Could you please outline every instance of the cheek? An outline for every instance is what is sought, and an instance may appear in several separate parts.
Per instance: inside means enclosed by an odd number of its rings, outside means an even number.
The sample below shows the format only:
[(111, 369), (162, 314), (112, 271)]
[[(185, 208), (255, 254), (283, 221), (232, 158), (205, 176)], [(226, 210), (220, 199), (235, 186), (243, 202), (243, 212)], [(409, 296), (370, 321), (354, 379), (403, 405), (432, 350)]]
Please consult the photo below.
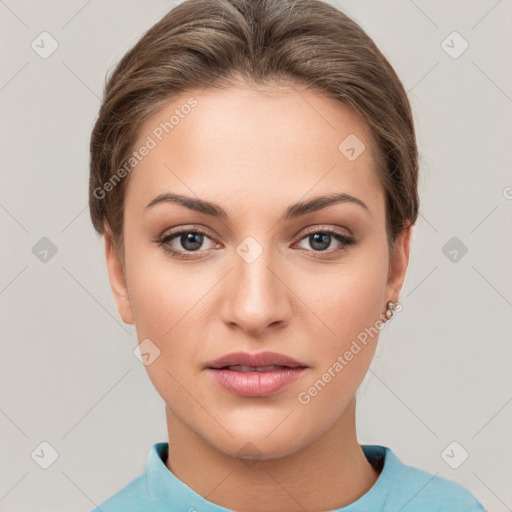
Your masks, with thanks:
[(187, 394), (183, 393), (179, 384), (190, 378), (190, 371), (201, 360), (198, 352), (200, 347), (198, 335), (197, 316), (201, 308), (200, 298), (206, 291), (200, 288), (199, 276), (181, 271), (161, 258), (157, 261), (148, 251), (145, 255), (143, 250), (134, 249), (131, 255), (130, 267), (127, 261), (130, 299), (137, 335), (139, 343), (148, 338), (159, 350), (158, 357), (145, 368), (148, 375), (158, 393), (166, 403), (172, 403), (174, 407), (186, 407)]
[(197, 287), (188, 280), (187, 273), (181, 270), (175, 265), (171, 265), (162, 249), (158, 248), (149, 241), (140, 233), (132, 233), (128, 229), (125, 235), (127, 280), (132, 311), (139, 338), (150, 338), (163, 339), (172, 335), (175, 326), (186, 313), (197, 294)]
[(165, 379), (169, 379), (164, 368), (177, 377), (186, 369), (197, 368), (202, 360), (201, 351), (204, 347), (204, 339), (205, 331), (212, 322), (208, 315), (212, 312), (208, 308), (208, 291), (215, 288), (219, 281), (219, 275), (186, 263), (179, 265), (171, 261), (163, 251), (154, 247), (144, 247), (144, 244), (136, 241), (132, 244), (127, 240), (127, 268), (130, 299), (138, 340), (150, 339), (160, 350), (160, 356), (154, 363), (146, 367), (150, 377), (157, 379), (160, 371)]
[[(367, 372), (374, 355), (381, 327), (384, 325), (380, 316), (384, 311), (387, 264), (386, 254), (376, 245), (367, 251), (354, 252), (353, 256), (347, 257), (335, 272), (327, 271), (304, 283), (302, 291), (304, 296), (312, 299), (315, 306), (311, 308), (322, 321), (320, 331), (310, 337), (320, 341), (316, 349), (316, 370), (299, 398), (299, 403), (310, 406), (310, 411), (318, 409), (318, 414), (331, 414), (330, 419), (334, 421), (336, 414), (348, 404)], [(304, 321), (302, 328), (311, 333), (311, 321)], [(326, 408), (326, 404), (331, 404), (331, 408)]]
[(177, 270), (167, 265), (162, 268), (152, 267), (137, 278), (132, 279), (133, 297), (131, 301), (135, 324), (139, 340), (150, 338), (159, 348), (164, 356), (171, 357), (173, 366), (180, 363), (185, 363), (186, 356), (192, 357), (195, 350), (193, 340), (196, 336), (193, 329), (198, 327), (198, 316), (201, 311), (201, 300), (207, 288), (201, 287), (206, 284), (203, 277), (201, 284), (197, 275), (189, 280), (182, 274), (178, 277), (172, 274)]
[(344, 324), (350, 329), (350, 339), (356, 337), (366, 329), (374, 325), (384, 310), (383, 305), (385, 300), (384, 295), (385, 291), (386, 273), (386, 269), (385, 265), (375, 264), (356, 269), (347, 279), (345, 289), (346, 293), (340, 299), (342, 306), (339, 317)]
[(324, 338), (333, 349), (341, 349), (361, 332), (374, 325), (384, 311), (385, 305), (385, 288), (387, 277), (387, 256), (377, 249), (373, 251), (355, 252), (346, 258), (336, 269), (330, 268), (318, 271), (310, 275), (306, 273), (301, 276), (302, 283), (296, 282), (297, 286), (301, 289), (300, 296), (304, 297), (304, 301), (323, 323)]
[[(332, 272), (319, 279), (317, 275), (313, 282), (304, 283), (304, 293), (308, 293), (316, 305), (313, 309), (323, 323), (321, 329), (313, 339), (321, 340), (316, 346), (316, 370), (301, 391), (297, 401), (313, 416), (322, 415), (327, 424), (335, 421), (339, 414), (348, 404), (367, 372), (372, 360), (383, 322), (380, 316), (383, 312), (383, 306), (387, 268), (382, 259), (358, 255), (357, 261), (352, 260), (333, 274)], [(309, 320), (302, 324), (304, 329), (308, 329)]]

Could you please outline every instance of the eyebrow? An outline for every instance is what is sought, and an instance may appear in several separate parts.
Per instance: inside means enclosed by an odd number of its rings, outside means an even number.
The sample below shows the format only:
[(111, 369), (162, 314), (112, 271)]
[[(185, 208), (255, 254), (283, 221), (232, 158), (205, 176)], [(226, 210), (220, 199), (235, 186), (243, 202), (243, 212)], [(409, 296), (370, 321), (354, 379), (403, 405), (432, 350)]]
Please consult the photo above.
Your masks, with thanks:
[[(296, 203), (288, 207), (282, 215), (281, 220), (286, 220), (296, 218), (314, 212), (318, 211), (332, 205), (340, 203), (350, 203), (358, 205), (364, 209), (369, 213), (369, 208), (363, 201), (348, 194), (340, 193), (336, 193), (325, 196), (318, 196), (306, 201)], [(146, 206), (146, 210), (157, 204), (164, 203), (172, 203), (180, 205), (197, 212), (219, 218), (227, 218), (228, 214), (222, 207), (214, 203), (207, 201), (182, 195), (170, 193), (165, 193), (157, 196)]]

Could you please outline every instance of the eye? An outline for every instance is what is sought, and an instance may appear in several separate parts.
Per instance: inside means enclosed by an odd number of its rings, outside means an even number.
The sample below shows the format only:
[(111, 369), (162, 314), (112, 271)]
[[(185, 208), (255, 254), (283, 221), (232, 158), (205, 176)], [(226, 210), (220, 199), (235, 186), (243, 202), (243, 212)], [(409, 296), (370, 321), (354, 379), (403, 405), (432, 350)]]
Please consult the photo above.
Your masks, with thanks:
[[(306, 241), (310, 246), (314, 252), (324, 252), (329, 254), (346, 249), (346, 247), (355, 243), (355, 240), (351, 237), (331, 229), (323, 229), (309, 233), (299, 241), (301, 242)], [(338, 243), (338, 247), (333, 249), (330, 245)], [(306, 246), (305, 250), (309, 250)]]
[[(205, 252), (219, 246), (214, 241), (208, 232), (195, 228), (183, 228), (174, 232), (168, 233), (154, 240), (155, 242), (174, 257), (181, 259), (187, 259), (199, 257)], [(352, 245), (356, 243), (355, 239), (347, 235), (332, 229), (322, 229), (316, 228), (316, 231), (312, 231), (303, 236), (297, 244), (300, 248), (313, 253), (323, 253), (327, 255), (331, 255), (339, 251), (345, 250), (347, 246)], [(204, 247), (205, 240), (209, 240), (211, 244), (210, 247)], [(304, 242), (308, 243), (310, 248), (299, 245)], [(334, 243), (335, 247), (331, 248)]]
[(185, 259), (191, 257), (191, 253), (200, 253), (209, 249), (202, 246), (207, 238), (213, 245), (209, 248), (213, 248), (218, 244), (215, 244), (208, 234), (204, 231), (196, 229), (182, 229), (173, 233), (169, 233), (155, 240), (156, 243), (164, 248), (164, 250), (181, 259)]

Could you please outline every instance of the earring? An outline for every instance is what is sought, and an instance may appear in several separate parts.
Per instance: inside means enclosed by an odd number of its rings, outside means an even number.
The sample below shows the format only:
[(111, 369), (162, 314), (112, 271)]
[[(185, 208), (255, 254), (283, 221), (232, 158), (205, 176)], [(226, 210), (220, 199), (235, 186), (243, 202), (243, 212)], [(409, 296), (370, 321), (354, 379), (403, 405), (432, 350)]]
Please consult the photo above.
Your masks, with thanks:
[(385, 314), (388, 320), (393, 318), (395, 315), (396, 303), (395, 303), (392, 301), (388, 301), (386, 305), (387, 309)]

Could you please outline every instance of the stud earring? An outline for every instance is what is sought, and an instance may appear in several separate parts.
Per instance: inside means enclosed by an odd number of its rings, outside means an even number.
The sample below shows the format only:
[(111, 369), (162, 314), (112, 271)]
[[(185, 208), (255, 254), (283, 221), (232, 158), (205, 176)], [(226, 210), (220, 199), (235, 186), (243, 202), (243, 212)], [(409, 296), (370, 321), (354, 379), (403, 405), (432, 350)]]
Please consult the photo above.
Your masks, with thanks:
[(395, 315), (396, 303), (395, 303), (392, 301), (388, 301), (386, 305), (387, 309), (385, 314), (388, 320), (393, 318)]

